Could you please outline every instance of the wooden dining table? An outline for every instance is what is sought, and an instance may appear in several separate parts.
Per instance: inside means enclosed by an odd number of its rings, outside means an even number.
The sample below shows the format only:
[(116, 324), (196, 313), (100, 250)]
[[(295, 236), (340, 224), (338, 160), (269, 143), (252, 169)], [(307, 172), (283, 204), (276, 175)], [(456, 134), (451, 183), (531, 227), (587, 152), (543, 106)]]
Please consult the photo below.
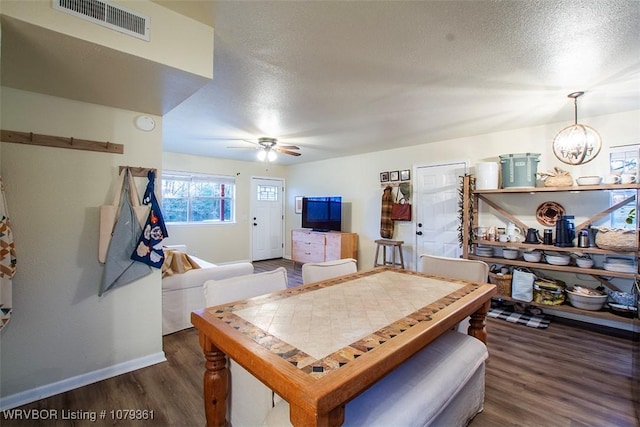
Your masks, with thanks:
[(229, 425), (226, 416), (229, 376), (227, 357), (231, 358), (290, 404), (290, 422), (295, 426), (339, 426), (344, 422), (345, 404), (470, 315), (469, 334), (486, 343), (485, 319), (496, 288), (491, 284), (471, 282), (387, 267), (378, 267), (369, 270), (193, 312), (190, 319), (199, 332), (199, 339), (205, 355), (204, 400), (207, 425), (213, 427)]

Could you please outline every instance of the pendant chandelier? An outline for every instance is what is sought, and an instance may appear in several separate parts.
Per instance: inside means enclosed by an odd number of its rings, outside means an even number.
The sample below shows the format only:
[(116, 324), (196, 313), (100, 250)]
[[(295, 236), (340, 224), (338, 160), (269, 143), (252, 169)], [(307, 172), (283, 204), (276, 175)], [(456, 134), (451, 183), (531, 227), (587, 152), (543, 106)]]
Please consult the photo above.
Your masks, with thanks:
[(599, 154), (602, 144), (600, 136), (595, 129), (585, 125), (578, 124), (577, 117), (577, 98), (583, 95), (585, 92), (573, 92), (567, 96), (574, 99), (574, 115), (575, 119), (574, 124), (563, 129), (556, 135), (553, 141), (553, 151), (556, 157), (561, 161), (567, 164), (574, 165), (578, 165), (586, 163), (592, 160)]

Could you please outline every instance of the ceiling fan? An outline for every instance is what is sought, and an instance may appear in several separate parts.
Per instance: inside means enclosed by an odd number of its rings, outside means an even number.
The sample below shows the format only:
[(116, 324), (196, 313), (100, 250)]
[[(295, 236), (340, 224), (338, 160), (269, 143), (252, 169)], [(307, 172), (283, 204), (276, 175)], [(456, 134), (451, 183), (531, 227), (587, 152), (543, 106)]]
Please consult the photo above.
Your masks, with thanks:
[[(257, 155), (259, 160), (263, 161), (266, 160), (273, 161), (276, 157), (276, 152), (279, 153), (295, 156), (299, 156), (302, 154), (293, 150), (300, 150), (300, 147), (293, 145), (283, 145), (278, 143), (276, 138), (266, 137), (261, 137), (256, 141), (258, 142), (247, 139), (241, 139), (244, 141), (254, 144), (259, 151)], [(227, 147), (230, 148), (249, 148), (247, 147)]]

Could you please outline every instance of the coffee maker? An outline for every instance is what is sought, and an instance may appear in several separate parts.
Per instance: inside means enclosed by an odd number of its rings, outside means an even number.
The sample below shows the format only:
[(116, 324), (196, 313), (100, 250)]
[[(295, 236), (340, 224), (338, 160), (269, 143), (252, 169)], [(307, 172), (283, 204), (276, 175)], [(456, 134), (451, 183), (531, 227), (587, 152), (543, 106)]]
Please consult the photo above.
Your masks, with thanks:
[(556, 223), (556, 239), (555, 246), (562, 247), (574, 247), (573, 241), (575, 237), (575, 226), (573, 222), (574, 216), (570, 215), (563, 215)]

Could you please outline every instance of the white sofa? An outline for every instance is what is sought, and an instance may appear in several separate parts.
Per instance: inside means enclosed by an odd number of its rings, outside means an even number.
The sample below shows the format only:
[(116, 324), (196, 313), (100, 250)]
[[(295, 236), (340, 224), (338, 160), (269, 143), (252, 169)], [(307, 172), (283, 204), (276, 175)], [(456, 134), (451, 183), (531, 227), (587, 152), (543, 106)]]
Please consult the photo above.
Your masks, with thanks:
[[(163, 335), (168, 334), (192, 327), (190, 316), (192, 311), (206, 307), (205, 299), (203, 293), (203, 284), (208, 280), (220, 280), (232, 277), (253, 274), (254, 268), (250, 262), (239, 262), (217, 265), (190, 255), (190, 256), (201, 268), (193, 269), (181, 274), (176, 274), (162, 278), (162, 309), (163, 313), (162, 328)], [(183, 245), (174, 245), (167, 248), (187, 252), (187, 247)]]

